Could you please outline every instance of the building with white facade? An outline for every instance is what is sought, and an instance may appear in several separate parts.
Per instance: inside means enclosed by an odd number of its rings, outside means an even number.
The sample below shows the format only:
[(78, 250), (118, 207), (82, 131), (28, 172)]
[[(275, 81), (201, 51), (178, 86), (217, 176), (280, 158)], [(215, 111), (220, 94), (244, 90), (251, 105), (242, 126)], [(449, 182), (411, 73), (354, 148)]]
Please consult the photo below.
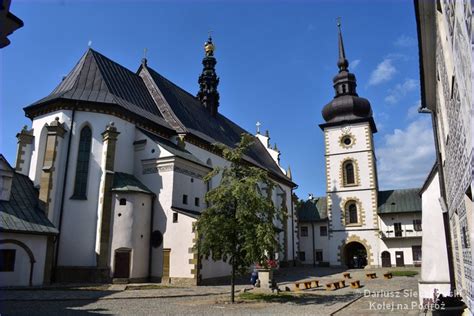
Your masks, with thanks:
[(58, 231), (48, 219), (45, 214), (43, 206), (38, 197), (38, 192), (34, 187), (33, 182), (26, 176), (17, 172), (8, 163), (0, 153), (0, 231), (1, 235), (0, 242), (0, 286), (35, 286), (49, 283), (51, 272), (53, 243)]
[[(205, 193), (219, 183), (217, 178), (208, 183), (202, 179), (213, 167), (229, 165), (214, 144), (220, 143), (230, 147), (235, 146), (246, 131), (219, 113), (218, 77), (215, 72), (214, 46), (210, 37), (205, 46), (204, 68), (199, 80), (199, 92), (196, 98), (150, 68), (145, 58), (135, 73), (89, 48), (72, 70), (49, 95), (23, 109), (32, 122), (31, 129), (23, 129), (18, 135), (19, 142), (16, 170), (33, 181), (39, 192), (46, 216), (59, 231), (54, 245), (52, 270), (55, 281), (107, 281), (113, 278), (128, 281), (160, 280), (164, 282), (194, 284), (229, 275), (231, 267), (226, 263), (202, 259), (194, 248), (196, 237), (193, 224), (206, 207)], [(246, 162), (267, 171), (276, 184), (272, 199), (275, 206), (287, 210), (289, 215), (278, 238), (281, 245), (279, 259), (282, 264), (294, 260), (295, 236), (292, 209), (292, 191), (295, 186), (289, 175), (280, 165), (278, 151), (269, 147), (269, 136), (258, 135), (243, 157)]]
[(419, 265), (421, 261), (421, 201), (418, 189), (407, 189), (379, 191), (376, 166), (376, 160), (373, 136), (377, 131), (369, 101), (357, 95), (355, 75), (349, 72), (349, 63), (346, 59), (341, 31), (339, 29), (339, 59), (337, 63), (340, 72), (333, 79), (335, 91), (335, 98), (323, 108), (322, 113), (325, 123), (319, 124), (324, 134), (325, 146), (326, 196), (313, 198), (298, 205), (299, 257), (303, 263), (357, 268), (366, 267)]
[[(472, 197), (472, 153), (473, 77), (472, 58), (473, 54), (472, 25), (472, 3), (466, 0), (460, 1), (415, 1), (415, 8), (417, 23), (419, 45), (422, 112), (431, 113), (436, 149), (437, 167), (425, 184), (426, 188), (423, 192), (423, 213), (430, 217), (432, 225), (425, 227), (431, 239), (423, 242), (423, 252), (433, 249), (434, 244), (438, 244), (438, 252), (441, 256), (431, 256), (424, 262), (420, 284), (420, 300), (431, 301), (434, 293), (448, 294), (460, 294), (472, 314), (474, 300), (473, 257), (472, 246), (474, 242), (473, 226)], [(438, 260), (446, 252), (447, 260)]]

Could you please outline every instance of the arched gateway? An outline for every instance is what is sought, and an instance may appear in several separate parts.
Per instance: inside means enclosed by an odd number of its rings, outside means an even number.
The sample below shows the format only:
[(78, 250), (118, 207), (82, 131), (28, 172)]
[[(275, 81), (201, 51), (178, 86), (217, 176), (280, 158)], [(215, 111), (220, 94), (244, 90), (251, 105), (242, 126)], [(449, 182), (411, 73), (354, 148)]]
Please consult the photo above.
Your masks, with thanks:
[(347, 243), (344, 247), (342, 251), (342, 259), (344, 260), (341, 262), (349, 268), (364, 268), (368, 264), (367, 255), (367, 251), (364, 245), (359, 242), (354, 241)]

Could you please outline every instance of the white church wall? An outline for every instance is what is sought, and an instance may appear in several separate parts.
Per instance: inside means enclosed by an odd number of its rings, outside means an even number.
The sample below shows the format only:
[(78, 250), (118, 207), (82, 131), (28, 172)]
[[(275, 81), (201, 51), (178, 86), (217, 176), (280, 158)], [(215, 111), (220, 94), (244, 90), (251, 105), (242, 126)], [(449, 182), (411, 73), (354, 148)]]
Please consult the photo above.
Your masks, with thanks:
[[(326, 153), (337, 154), (343, 154), (354, 151), (364, 151), (371, 150), (371, 144), (367, 142), (367, 138), (371, 133), (369, 124), (366, 122), (361, 123), (355, 123), (342, 127), (341, 126), (325, 127)], [(353, 138), (353, 143), (347, 147), (341, 145), (341, 138), (345, 135), (349, 135)]]
[[(62, 230), (69, 233), (61, 235), (59, 255), (59, 266), (96, 266), (96, 254), (95, 249), (96, 243), (98, 208), (98, 204), (100, 180), (103, 172), (101, 165), (103, 153), (103, 146), (102, 133), (110, 122), (114, 122), (119, 134), (116, 146), (115, 161), (115, 170), (129, 173), (133, 172), (133, 153), (130, 149), (134, 141), (135, 125), (111, 115), (78, 111), (75, 115), (73, 134), (70, 151), (68, 180), (66, 186)], [(70, 198), (73, 194), (80, 132), (85, 125), (89, 125), (92, 132), (92, 138), (87, 187), (87, 200), (75, 200)]]
[[(148, 275), (148, 265), (150, 237), (151, 196), (146, 194), (130, 192), (132, 193), (118, 193), (114, 194), (113, 205), (113, 221), (112, 240), (110, 264), (111, 268), (111, 275), (113, 276), (115, 265), (115, 251), (122, 248), (131, 249), (130, 278), (135, 279), (145, 279)], [(119, 203), (125, 199), (125, 206)]]
[[(10, 239), (19, 241), (26, 245), (30, 249), (33, 254), (35, 262), (33, 269), (32, 285), (42, 285), (44, 280), (44, 274), (47, 240), (47, 236), (40, 235), (9, 233), (2, 233), (1, 239), (4, 240)], [(31, 267), (30, 258), (25, 250), (19, 245), (11, 243), (0, 244), (0, 249), (15, 249), (15, 254), (14, 271), (8, 272), (0, 272), (0, 286), (28, 286), (29, 282)]]

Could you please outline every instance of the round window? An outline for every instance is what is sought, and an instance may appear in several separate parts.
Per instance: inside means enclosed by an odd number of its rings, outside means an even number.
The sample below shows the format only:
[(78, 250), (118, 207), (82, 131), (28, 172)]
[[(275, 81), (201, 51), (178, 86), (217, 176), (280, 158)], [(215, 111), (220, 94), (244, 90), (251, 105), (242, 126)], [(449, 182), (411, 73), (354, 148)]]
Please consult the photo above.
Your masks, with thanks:
[(352, 138), (349, 136), (344, 136), (341, 141), (342, 141), (343, 145), (348, 146), (350, 146), (352, 143)]

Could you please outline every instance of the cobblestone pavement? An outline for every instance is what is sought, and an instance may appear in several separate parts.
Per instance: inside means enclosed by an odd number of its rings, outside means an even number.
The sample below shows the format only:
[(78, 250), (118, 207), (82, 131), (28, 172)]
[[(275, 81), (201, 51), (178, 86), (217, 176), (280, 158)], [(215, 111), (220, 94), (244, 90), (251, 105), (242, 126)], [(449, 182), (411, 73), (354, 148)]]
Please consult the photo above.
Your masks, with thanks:
[[(350, 270), (353, 279), (359, 279), (363, 287), (357, 291), (348, 287), (335, 291), (326, 291), (323, 287), (303, 291), (304, 297), (290, 302), (282, 303), (254, 302), (240, 302), (236, 304), (228, 304), (229, 296), (229, 286), (176, 287), (139, 290), (125, 290), (119, 286), (104, 287), (97, 291), (89, 290), (14, 290), (0, 291), (0, 315), (63, 315), (88, 314), (157, 315), (298, 315), (378, 315), (382, 314), (395, 315), (416, 315), (420, 312), (410, 304), (416, 301), (417, 278), (398, 277), (388, 280), (380, 278), (385, 270), (373, 270), (380, 277), (373, 280), (366, 280), (364, 270)], [(293, 281), (314, 277), (320, 280), (323, 286), (327, 282), (341, 279), (341, 271), (328, 268), (297, 268), (281, 270), (277, 277), (281, 290), (286, 287), (293, 288)], [(239, 285), (236, 290), (242, 290), (249, 286)], [(391, 302), (395, 303), (393, 310), (391, 306)], [(379, 297), (372, 297), (377, 293)], [(402, 306), (396, 304), (408, 304)]]

